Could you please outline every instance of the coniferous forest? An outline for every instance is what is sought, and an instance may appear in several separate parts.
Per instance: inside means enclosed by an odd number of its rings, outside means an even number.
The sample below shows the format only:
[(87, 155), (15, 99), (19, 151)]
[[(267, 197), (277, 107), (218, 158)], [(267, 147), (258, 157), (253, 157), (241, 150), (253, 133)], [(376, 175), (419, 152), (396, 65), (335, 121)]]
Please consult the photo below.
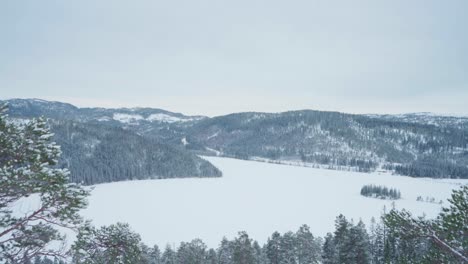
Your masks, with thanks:
[(0, 264), (468, 264), (468, 0), (397, 0), (384, 1), (268, 0), (202, 1), (121, 0), (0, 0)]
[[(468, 184), (453, 191), (448, 207), (444, 207), (436, 219), (415, 218), (407, 211), (392, 210), (384, 213), (379, 220), (373, 220), (368, 228), (360, 220), (356, 223), (342, 215), (337, 216), (334, 230), (322, 238), (314, 236), (307, 225), (301, 226), (296, 232), (272, 233), (265, 244), (261, 244), (249, 237), (248, 232), (239, 232), (238, 236), (230, 240), (226, 238), (222, 240), (217, 248), (209, 248), (199, 239), (181, 243), (176, 247), (168, 246), (162, 249), (155, 245), (142, 244), (140, 235), (132, 231), (127, 223), (116, 223), (109, 226), (95, 227), (79, 215), (79, 210), (86, 208), (89, 192), (80, 185), (70, 182), (68, 169), (57, 168), (61, 154), (60, 147), (51, 141), (53, 135), (44, 119), (35, 119), (22, 125), (6, 122), (5, 106), (0, 117), (0, 217), (0, 263), (189, 263), (228, 263), (243, 264), (266, 263), (407, 263), (468, 263)], [(32, 195), (37, 196), (41, 202), (39, 207), (26, 214), (15, 214), (11, 209), (10, 205)], [(76, 239), (69, 249), (56, 246), (66, 242), (58, 228), (68, 228), (77, 231)], [(386, 188), (373, 187), (374, 191)]]
[(385, 186), (373, 185), (364, 185), (361, 189), (361, 190), (360, 194), (363, 196), (376, 198), (383, 199), (391, 199), (395, 200), (401, 198), (401, 194), (400, 191), (394, 188), (389, 188)]
[(15, 99), (7, 101), (11, 120), (21, 123), (35, 117), (43, 116), (48, 119), (54, 133), (54, 140), (62, 146), (63, 154), (60, 166), (71, 169), (71, 177), (74, 182), (92, 184), (132, 179), (187, 177), (219, 177), (223, 173), (206, 161), (196, 155), (213, 155), (243, 159), (265, 160), (281, 163), (293, 162), (331, 169), (366, 172), (387, 171), (397, 174), (418, 177), (449, 178), (468, 178), (468, 118), (460, 118), (420, 115), (416, 116), (360, 115), (308, 110), (277, 113), (239, 113), (215, 117), (189, 116), (151, 108), (117, 109), (95, 108), (78, 108), (70, 104), (31, 99)]

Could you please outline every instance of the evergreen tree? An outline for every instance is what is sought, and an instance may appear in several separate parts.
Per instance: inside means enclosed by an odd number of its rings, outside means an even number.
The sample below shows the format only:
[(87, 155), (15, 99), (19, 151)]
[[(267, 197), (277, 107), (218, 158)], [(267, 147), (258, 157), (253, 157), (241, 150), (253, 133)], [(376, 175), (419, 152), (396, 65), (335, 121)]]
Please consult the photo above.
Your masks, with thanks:
[(209, 249), (207, 253), (206, 254), (206, 262), (204, 263), (209, 264), (215, 264), (219, 263), (217, 261), (217, 255), (215, 250), (213, 249)]
[(282, 263), (287, 264), (293, 264), (297, 263), (296, 258), (296, 242), (295, 235), (293, 232), (289, 231), (284, 234), (281, 238), (280, 248), (280, 252), (282, 261)]
[(373, 217), (371, 221), (370, 232), (370, 253), (372, 257), (372, 263), (383, 263), (384, 261), (384, 254), (385, 246), (384, 231), (383, 226), (381, 223), (377, 223)]
[(261, 247), (257, 241), (254, 241), (253, 244), (254, 253), (255, 259), (255, 263), (260, 264), (267, 264), (269, 263), (266, 255), (265, 249)]
[(269, 260), (271, 264), (281, 264), (282, 262), (281, 253), (280, 255), (281, 249), (281, 237), (280, 233), (276, 232), (272, 233), (272, 237), (268, 239), (266, 247), (266, 251), (267, 257)]
[(139, 262), (137, 263), (140, 264), (150, 264), (150, 256), (151, 250), (146, 244), (142, 243), (140, 245), (141, 253), (141, 257)]
[(335, 245), (333, 236), (330, 232), (326, 234), (324, 242), (322, 252), (322, 263), (327, 264), (333, 264), (338, 263), (338, 258), (336, 250), (336, 245)]
[(169, 246), (171, 245), (167, 245), (164, 252), (163, 253), (161, 257), (161, 264), (177, 264), (177, 257), (176, 252)]
[(303, 264), (320, 263), (320, 258), (321, 251), (320, 244), (316, 240), (313, 235), (310, 231), (310, 228), (306, 225), (302, 225), (296, 233), (296, 237), (297, 257), (298, 263)]
[(335, 245), (339, 263), (346, 263), (348, 259), (348, 253), (349, 253), (347, 248), (345, 248), (345, 244), (349, 236), (350, 226), (351, 225), (347, 220), (341, 213), (336, 219), (335, 222), (334, 243)]
[[(5, 107), (0, 105), (0, 243), (0, 262), (21, 263), (31, 262), (37, 256), (43, 255), (58, 256), (64, 256), (64, 252), (47, 246), (52, 242), (59, 243), (64, 241), (64, 237), (57, 230), (57, 226), (75, 228), (81, 221), (78, 211), (86, 206), (86, 198), (89, 192), (78, 185), (69, 183), (68, 178), (69, 171), (54, 167), (58, 162), (61, 152), (59, 146), (51, 142), (52, 135), (44, 119), (34, 119), (24, 125), (17, 125), (6, 122)], [(15, 214), (9, 207), (25, 197), (38, 198), (39, 202), (35, 208), (25, 214)]]
[(251, 240), (246, 232), (239, 232), (238, 237), (235, 238), (232, 245), (233, 246), (233, 250), (232, 259), (234, 264), (248, 264), (255, 263), (254, 248), (253, 250), (252, 243), (252, 238)]
[(346, 240), (344, 247), (346, 252), (346, 262), (342, 263), (352, 263), (361, 264), (370, 263), (370, 254), (369, 249), (370, 251), (369, 238), (365, 226), (362, 221), (359, 221), (357, 225), (350, 228), (349, 235)]
[(152, 264), (161, 264), (161, 253), (159, 247), (156, 245), (155, 244), (151, 250), (150, 248), (149, 257), (149, 263)]
[(142, 255), (141, 240), (139, 235), (131, 231), (128, 224), (116, 223), (118, 224), (107, 226), (103, 226), (99, 230), (88, 224), (80, 228), (76, 241), (72, 246), (73, 262), (79, 264), (79, 263), (88, 264), (103, 264), (107, 263), (124, 264), (132, 264), (142, 261)]
[(217, 251), (218, 261), (219, 264), (230, 264), (234, 262), (232, 262), (233, 250), (232, 243), (225, 237), (224, 236)]
[(177, 253), (177, 263), (182, 264), (201, 264), (205, 263), (206, 259), (206, 252), (207, 248), (205, 244), (199, 239), (195, 239), (188, 243), (182, 242), (179, 247)]
[(449, 199), (450, 207), (443, 208), (442, 212), (436, 220), (426, 220), (422, 218), (414, 219), (410, 213), (404, 210), (400, 211), (393, 210), (384, 218), (386, 225), (394, 229), (394, 233), (403, 239), (428, 237), (441, 253), (433, 255), (441, 262), (450, 262), (456, 259), (463, 262), (468, 262), (468, 227), (468, 185), (464, 185), (458, 190), (453, 191), (451, 199)]

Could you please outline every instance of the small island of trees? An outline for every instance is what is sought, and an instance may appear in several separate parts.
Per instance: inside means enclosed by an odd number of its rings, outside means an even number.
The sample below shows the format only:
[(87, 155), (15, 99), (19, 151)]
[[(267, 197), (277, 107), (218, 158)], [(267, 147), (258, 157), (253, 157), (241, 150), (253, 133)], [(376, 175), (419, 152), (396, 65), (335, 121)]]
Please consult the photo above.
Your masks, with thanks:
[(401, 198), (401, 194), (400, 191), (394, 188), (389, 188), (385, 186), (375, 185), (364, 185), (361, 189), (360, 193), (362, 196), (375, 198), (396, 200)]

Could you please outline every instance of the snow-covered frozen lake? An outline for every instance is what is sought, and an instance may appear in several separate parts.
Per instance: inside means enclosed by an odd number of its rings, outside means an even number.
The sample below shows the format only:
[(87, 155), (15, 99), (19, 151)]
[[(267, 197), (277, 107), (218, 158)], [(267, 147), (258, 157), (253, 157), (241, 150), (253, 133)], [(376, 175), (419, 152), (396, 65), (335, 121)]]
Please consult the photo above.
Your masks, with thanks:
[(428, 217), (435, 217), (440, 211), (441, 205), (416, 201), (417, 196), (428, 196), (445, 201), (450, 195), (452, 189), (457, 188), (460, 183), (468, 184), (468, 180), (446, 180), (421, 179), (385, 174), (348, 172), (309, 168), (214, 157), (205, 158), (223, 171), (223, 178), (197, 178), (133, 181), (96, 185), (89, 200), (89, 207), (82, 213), (86, 218), (91, 219), (96, 226), (107, 225), (120, 221), (129, 223), (133, 230), (141, 234), (143, 241), (149, 245), (157, 244), (163, 248), (167, 243), (178, 246), (179, 242), (200, 238), (209, 246), (216, 247), (224, 235), (231, 239), (240, 231), (247, 231), (251, 237), (263, 243), (274, 232), (296, 231), (301, 224), (309, 224), (313, 233), (320, 236), (333, 231), (335, 217), (340, 213), (356, 221), (361, 218), (367, 224), (372, 216), (379, 217), (384, 207), (390, 208), (393, 202), (363, 197), (359, 194), (362, 186), (366, 184), (375, 184), (398, 188), (402, 194), (402, 199), (394, 202), (397, 208), (406, 208), (418, 215), (425, 213)]

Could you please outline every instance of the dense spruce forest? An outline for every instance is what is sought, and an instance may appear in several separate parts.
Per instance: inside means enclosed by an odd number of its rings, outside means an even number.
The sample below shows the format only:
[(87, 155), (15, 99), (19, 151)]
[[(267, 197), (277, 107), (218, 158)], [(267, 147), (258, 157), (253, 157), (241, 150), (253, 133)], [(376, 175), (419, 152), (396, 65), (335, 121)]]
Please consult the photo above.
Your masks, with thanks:
[(59, 167), (71, 169), (71, 181), (83, 183), (87, 185), (108, 182), (127, 180), (196, 177), (221, 177), (221, 172), (209, 162), (191, 153), (179, 148), (165, 144), (154, 139), (140, 136), (133, 132), (119, 127), (97, 124), (84, 124), (79, 122), (55, 120), (51, 122), (55, 140), (61, 147), (63, 154)]
[(352, 115), (333, 112), (307, 111), (309, 110), (275, 114), (257, 113), (242, 113), (202, 120), (191, 128), (189, 140), (218, 151), (224, 155), (247, 159), (254, 157), (262, 157), (274, 160), (299, 160), (305, 162), (327, 165), (330, 169), (354, 169), (360, 171), (374, 171), (382, 165), (387, 169), (391, 169), (400, 174), (418, 177), (468, 178), (468, 119), (463, 119), (455, 125), (440, 126), (384, 119), (359, 115)]
[[(53, 132), (53, 139), (61, 146), (62, 158), (57, 166), (61, 168), (68, 168), (71, 172), (70, 178), (73, 182), (82, 183), (88, 185), (126, 180), (196, 177), (220, 177), (223, 173), (207, 161), (190, 152), (176, 145), (168, 144), (161, 140), (140, 135), (136, 132), (114, 124), (86, 121), (73, 115), (77, 108), (67, 104), (54, 103), (52, 109), (45, 107), (42, 103), (38, 108), (32, 104), (31, 108), (25, 107), (21, 115), (24, 119), (11, 119), (18, 114), (18, 109), (10, 106), (8, 111), (11, 122), (23, 124), (32, 118), (47, 116), (47, 122)], [(85, 112), (82, 117), (90, 118), (89, 114)]]
[[(201, 160), (194, 155), (214, 155), (244, 159), (261, 159), (279, 162), (314, 165), (332, 169), (368, 172), (386, 170), (398, 174), (417, 177), (452, 178), (468, 178), (468, 118), (438, 116), (427, 114), (389, 115), (354, 115), (341, 113), (308, 110), (279, 113), (240, 113), (210, 118), (201, 116), (188, 116), (159, 109), (146, 108), (116, 109), (92, 108), (78, 108), (69, 104), (32, 99), (14, 99), (5, 101), (9, 105), (11, 118), (19, 122), (35, 117), (43, 116), (49, 119), (53, 126), (57, 141), (65, 145), (69, 137), (77, 136), (73, 147), (64, 147), (64, 157), (82, 157), (72, 165), (74, 169), (73, 179), (90, 184), (125, 179), (134, 179), (150, 177), (221, 176), (220, 172), (210, 164)], [(162, 158), (165, 151), (172, 151), (172, 155), (165, 155), (166, 159), (173, 159), (163, 169), (152, 163), (155, 156)], [(95, 164), (81, 161), (95, 152)], [(100, 131), (108, 137), (98, 139), (94, 131)], [(69, 128), (77, 128), (70, 135), (64, 132)], [(122, 172), (120, 176), (110, 176), (111, 172)], [(84, 175), (92, 169), (92, 179)], [(124, 151), (133, 151), (136, 155), (127, 155)], [(120, 166), (122, 161), (131, 166)], [(144, 150), (136, 146), (145, 146)], [(180, 164), (182, 168), (177, 168), (176, 164)], [(104, 141), (107, 146), (101, 146)]]

